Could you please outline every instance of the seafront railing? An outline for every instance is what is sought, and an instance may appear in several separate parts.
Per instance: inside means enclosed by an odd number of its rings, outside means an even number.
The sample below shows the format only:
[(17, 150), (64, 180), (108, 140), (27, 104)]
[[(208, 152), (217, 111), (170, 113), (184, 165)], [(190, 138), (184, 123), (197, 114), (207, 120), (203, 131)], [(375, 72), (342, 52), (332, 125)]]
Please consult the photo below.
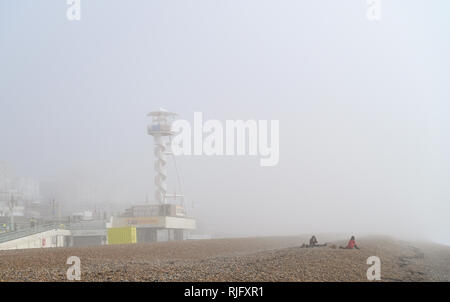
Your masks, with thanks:
[(39, 225), (32, 227), (28, 228), (10, 232), (2, 233), (0, 235), (0, 243), (6, 242), (8, 241), (17, 239), (36, 234), (54, 229), (64, 229), (67, 227), (65, 226), (60, 224), (54, 223), (49, 224)]

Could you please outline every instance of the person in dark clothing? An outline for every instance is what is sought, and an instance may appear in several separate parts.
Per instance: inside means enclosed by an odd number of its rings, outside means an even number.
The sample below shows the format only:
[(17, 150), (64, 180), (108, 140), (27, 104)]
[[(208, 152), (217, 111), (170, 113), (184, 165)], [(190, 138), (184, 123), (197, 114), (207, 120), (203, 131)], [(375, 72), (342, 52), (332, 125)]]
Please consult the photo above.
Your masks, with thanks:
[(309, 243), (310, 246), (314, 246), (318, 244), (318, 242), (315, 236), (313, 235), (310, 240)]
[(318, 241), (315, 235), (313, 235), (310, 239), (309, 244), (310, 245), (308, 245), (304, 243), (303, 243), (301, 247), (304, 248), (308, 248), (317, 247), (326, 246), (327, 244), (328, 243), (322, 244), (318, 244)]

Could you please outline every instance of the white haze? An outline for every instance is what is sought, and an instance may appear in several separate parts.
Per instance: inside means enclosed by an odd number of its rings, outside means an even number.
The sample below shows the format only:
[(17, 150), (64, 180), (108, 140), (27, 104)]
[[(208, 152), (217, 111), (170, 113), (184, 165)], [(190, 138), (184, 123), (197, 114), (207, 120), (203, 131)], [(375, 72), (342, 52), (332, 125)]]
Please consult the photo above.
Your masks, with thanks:
[(68, 211), (107, 206), (112, 212), (153, 199), (153, 139), (146, 134), (147, 113), (160, 107), (177, 112), (182, 119), (192, 120), (194, 111), (202, 111), (205, 119), (263, 119), (280, 121), (280, 161), (276, 167), (260, 167), (258, 157), (222, 157), (188, 156), (178, 158), (188, 209), (197, 219), (202, 231), (217, 236), (281, 235), (307, 233), (387, 234), (406, 238), (424, 238), (450, 244), (450, 104), (450, 6), (448, 1), (383, 1), (383, 20), (371, 23), (365, 18), (366, 1), (270, 1), (242, 0), (144, 1), (82, 0), (82, 19), (78, 22), (67, 22), (65, 1), (18, 0), (0, 2), (0, 158), (15, 166), (16, 174), (39, 178), (45, 198), (61, 200)]

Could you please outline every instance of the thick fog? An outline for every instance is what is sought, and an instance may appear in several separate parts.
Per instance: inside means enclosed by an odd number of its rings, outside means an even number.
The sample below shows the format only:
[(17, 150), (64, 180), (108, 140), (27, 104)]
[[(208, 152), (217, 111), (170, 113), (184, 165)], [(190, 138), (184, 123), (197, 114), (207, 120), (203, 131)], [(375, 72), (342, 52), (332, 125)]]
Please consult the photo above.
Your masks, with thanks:
[[(405, 238), (423, 238), (450, 244), (450, 3), (446, 1), (382, 1), (382, 19), (375, 22), (366, 19), (366, 0), (341, 1), (255, 0), (129, 1), (81, 0), (81, 21), (67, 21), (67, 1), (20, 0), (0, 2), (0, 160), (10, 163), (16, 174), (39, 179), (44, 198), (60, 200), (66, 213), (100, 207), (118, 213), (131, 205), (154, 201), (154, 141), (145, 130), (151, 119), (145, 115), (161, 107), (179, 114), (180, 118), (193, 122), (194, 112), (202, 112), (205, 120), (279, 120), (279, 163), (271, 167), (261, 167), (259, 156), (176, 156), (189, 215), (196, 217), (200, 232), (217, 236), (289, 235), (306, 233), (387, 234)], [(169, 162), (169, 189), (175, 176)]]

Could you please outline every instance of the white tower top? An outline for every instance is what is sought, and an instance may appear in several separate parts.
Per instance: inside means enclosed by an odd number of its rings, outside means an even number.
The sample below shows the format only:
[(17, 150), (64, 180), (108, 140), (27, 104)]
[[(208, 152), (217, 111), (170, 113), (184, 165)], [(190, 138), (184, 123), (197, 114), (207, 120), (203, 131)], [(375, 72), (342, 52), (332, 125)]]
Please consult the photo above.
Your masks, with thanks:
[(160, 108), (160, 110), (151, 112), (147, 115), (152, 117), (152, 123), (148, 127), (148, 134), (154, 136), (169, 136), (175, 134), (171, 130), (171, 124), (173, 120), (177, 115), (176, 113), (170, 112), (164, 109)]

